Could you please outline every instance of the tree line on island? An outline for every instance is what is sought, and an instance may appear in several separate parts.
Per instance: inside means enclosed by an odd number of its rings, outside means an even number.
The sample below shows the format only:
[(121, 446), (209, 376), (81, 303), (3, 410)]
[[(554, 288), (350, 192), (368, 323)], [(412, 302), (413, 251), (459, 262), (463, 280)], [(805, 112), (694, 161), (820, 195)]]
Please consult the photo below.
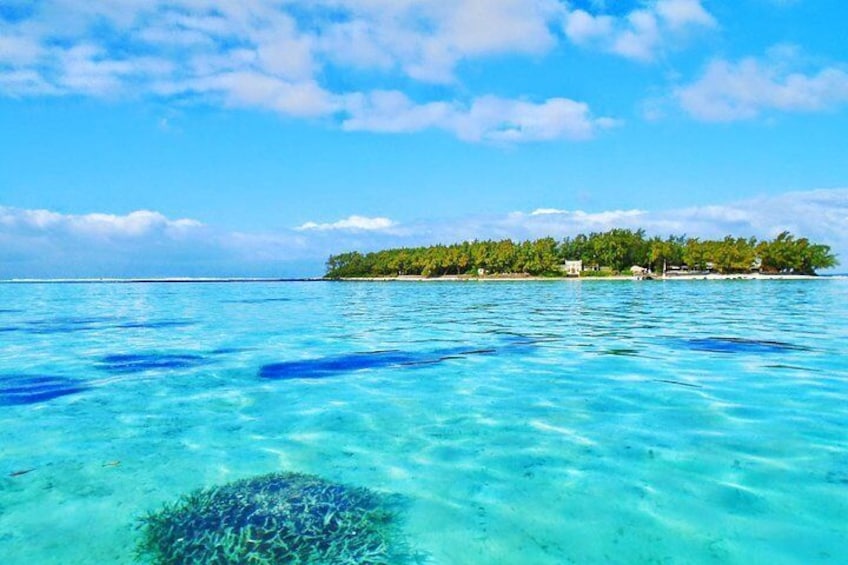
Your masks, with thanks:
[(703, 240), (684, 236), (646, 237), (645, 230), (613, 229), (602, 233), (581, 234), (558, 241), (551, 237), (517, 243), (509, 239), (465, 242), (457, 244), (383, 250), (369, 253), (349, 252), (331, 256), (327, 261), (325, 278), (388, 277), (411, 275), (434, 277), (449, 275), (506, 274), (523, 274), (535, 276), (562, 276), (565, 261), (582, 261), (582, 276), (629, 273), (634, 265), (660, 273), (669, 266), (699, 272), (713, 271), (724, 274), (748, 272), (814, 274), (817, 269), (830, 268), (838, 264), (829, 246), (812, 242), (785, 232), (770, 240), (727, 236), (720, 240)]

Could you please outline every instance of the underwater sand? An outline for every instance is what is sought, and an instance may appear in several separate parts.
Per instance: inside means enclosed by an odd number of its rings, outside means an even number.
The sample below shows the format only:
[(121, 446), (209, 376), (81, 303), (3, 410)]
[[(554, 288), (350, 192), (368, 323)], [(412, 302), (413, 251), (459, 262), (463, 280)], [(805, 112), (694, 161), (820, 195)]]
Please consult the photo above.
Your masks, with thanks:
[(404, 498), (404, 532), (428, 563), (845, 563), (848, 538), (848, 280), (712, 281), (588, 284), (575, 281), (419, 285), (352, 283), (106, 284), (0, 284), (0, 562), (4, 564), (134, 563), (139, 517), (194, 489), (277, 471), (299, 472)]

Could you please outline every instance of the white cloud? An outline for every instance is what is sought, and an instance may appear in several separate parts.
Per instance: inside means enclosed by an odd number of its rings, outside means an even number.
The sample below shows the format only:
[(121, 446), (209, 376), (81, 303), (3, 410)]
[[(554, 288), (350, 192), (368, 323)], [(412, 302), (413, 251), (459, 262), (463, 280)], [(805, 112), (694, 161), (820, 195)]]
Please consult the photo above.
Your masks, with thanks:
[(80, 44), (66, 49), (54, 48), (56, 55), (59, 59), (61, 72), (53, 85), (60, 91), (98, 96), (108, 96), (120, 93), (131, 83), (144, 77), (159, 76), (170, 71), (172, 67), (170, 62), (148, 57), (121, 60), (110, 58), (101, 47), (88, 44)]
[(573, 11), (565, 18), (564, 29), (567, 36), (578, 45), (585, 45), (595, 40), (608, 38), (614, 33), (615, 19), (610, 16), (602, 15), (594, 16), (583, 10), (578, 9)]
[(20, 70), (13, 70), (6, 72), (0, 72), (0, 92), (4, 91), (14, 97), (21, 97), (33, 95), (51, 95), (60, 94), (60, 91), (53, 85), (49, 83), (36, 71), (29, 69), (24, 69)]
[(714, 28), (717, 24), (715, 18), (704, 8), (701, 0), (658, 0), (633, 10), (620, 18), (605, 14), (590, 14), (587, 10), (576, 9), (567, 13), (563, 20), (563, 30), (566, 36), (577, 45), (599, 49), (631, 59), (646, 62), (654, 60), (660, 52), (668, 46), (687, 38), (694, 30)]
[[(264, 74), (295, 84), (318, 79), (326, 65), (356, 65), (368, 69), (396, 70), (414, 79), (429, 82), (452, 82), (458, 61), (506, 53), (541, 54), (555, 47), (557, 40), (549, 26), (563, 11), (557, 0), (298, 0), (290, 2), (249, 1), (236, 3), (211, 0), (177, 0), (76, 2), (68, 0), (47, 0), (33, 7), (31, 16), (14, 23), (0, 20), (0, 63), (36, 71), (47, 81), (62, 75), (66, 85), (88, 95), (110, 91), (127, 76), (137, 74), (142, 53), (154, 53), (170, 59), (176, 69), (159, 72), (158, 82), (204, 78), (189, 71), (217, 58), (224, 68), (207, 68), (207, 76), (231, 70)], [(104, 49), (116, 38), (121, 41), (122, 59), (92, 58), (89, 49)], [(253, 55), (249, 64), (232, 70), (226, 61), (233, 51), (247, 51)]]
[(13, 65), (25, 65), (35, 63), (43, 53), (43, 49), (34, 38), (23, 36), (8, 35), (6, 36), (0, 35), (0, 65), (4, 64)]
[(521, 212), (514, 212), (499, 221), (500, 229), (514, 230), (524, 238), (534, 238), (548, 236), (561, 236), (596, 231), (603, 231), (614, 227), (631, 228), (641, 227), (641, 223), (649, 219), (649, 214), (640, 210), (615, 210), (596, 212), (588, 212), (581, 210), (564, 210), (553, 208), (539, 208), (529, 213)]
[(325, 223), (307, 222), (296, 228), (297, 231), (336, 231), (340, 230), (351, 231), (371, 231), (386, 230), (395, 226), (397, 224), (388, 218), (380, 217), (368, 217), (353, 215), (345, 219), (330, 223)]
[[(463, 63), (505, 55), (538, 57), (552, 52), (563, 41), (641, 61), (651, 61), (697, 32), (718, 25), (701, 0), (645, 0), (629, 11), (606, 9), (610, 2), (594, 2), (593, 14), (557, 0), (313, 0), (224, 2), (220, 0), (101, 0), (97, 2), (47, 0), (33, 5), (19, 21), (0, 20), (0, 94), (18, 97), (41, 95), (83, 95), (95, 97), (170, 97), (231, 107), (264, 109), (299, 118), (326, 118), (348, 129), (381, 132), (413, 132), (432, 128), (444, 130), (467, 141), (512, 142), (591, 138), (599, 130), (619, 123), (614, 119), (594, 117), (584, 102), (561, 95), (533, 101), (468, 91), (457, 75)], [(396, 88), (417, 83), (439, 83), (439, 88), (419, 88), (415, 97)]]
[[(510, 238), (520, 240), (551, 236), (557, 238), (618, 228), (645, 229), (649, 235), (665, 236), (672, 234), (706, 238), (721, 238), (729, 234), (748, 237), (770, 238), (785, 230), (831, 246), (842, 259), (843, 265), (848, 265), (848, 188), (791, 193), (753, 198), (736, 202), (667, 210), (651, 211), (639, 209), (587, 211), (544, 207), (531, 211), (489, 216), (466, 216), (449, 220), (428, 220), (407, 222), (390, 230), (370, 232), (369, 237), (364, 238), (350, 232), (336, 231), (331, 239), (311, 239), (307, 247), (316, 246), (328, 254), (352, 250), (365, 251), (393, 247), (454, 243), (465, 240)], [(315, 231), (315, 235), (331, 233)]]
[(366, 95), (361, 94), (348, 97), (346, 104), (348, 115), (342, 125), (344, 129), (351, 131), (365, 131), (394, 133), (418, 131), (449, 123), (457, 110), (448, 102), (435, 102), (416, 104), (400, 91), (375, 91)]
[(518, 240), (551, 236), (556, 238), (615, 228), (645, 229), (649, 235), (685, 234), (692, 237), (719, 238), (729, 234), (740, 236), (772, 237), (785, 230), (831, 246), (843, 262), (843, 271), (848, 264), (848, 189), (831, 189), (758, 197), (735, 202), (661, 211), (629, 210), (586, 211), (546, 208), (486, 217), (469, 216), (442, 221), (395, 222), (387, 218), (354, 216), (328, 224), (310, 222), (298, 228), (273, 233), (229, 232), (189, 219), (173, 220), (156, 211), (138, 211), (125, 215), (101, 214), (68, 215), (46, 210), (24, 210), (0, 206), (0, 278), (83, 276), (243, 276), (320, 275), (322, 262), (329, 254), (352, 250), (367, 251), (382, 248), (458, 242), (464, 240), (510, 238)]
[(96, 213), (80, 216), (66, 216), (62, 218), (71, 230), (82, 234), (111, 237), (137, 237), (147, 235), (156, 230), (161, 230), (171, 236), (193, 229), (202, 227), (201, 223), (192, 219), (186, 219), (170, 220), (158, 212), (142, 210), (132, 212), (124, 216)]
[(0, 278), (16, 277), (123, 276), (194, 275), (201, 264), (214, 269), (228, 262), (215, 231), (192, 219), (171, 219), (158, 212), (141, 210), (122, 215), (101, 213), (81, 214), (64, 214), (48, 210), (27, 210), (0, 206)]
[(848, 73), (837, 67), (828, 67), (808, 74), (795, 69), (796, 54), (794, 50), (774, 49), (767, 59), (747, 58), (735, 63), (723, 60), (717, 60), (710, 63), (701, 77), (691, 84), (678, 88), (673, 95), (683, 109), (695, 118), (706, 121), (729, 121), (755, 118), (765, 112), (772, 110), (788, 112), (809, 112), (829, 109), (848, 103)]
[(432, 128), (448, 131), (465, 141), (516, 142), (545, 141), (560, 139), (580, 140), (592, 138), (598, 130), (615, 126), (618, 122), (610, 118), (595, 118), (586, 104), (563, 98), (552, 98), (540, 103), (506, 99), (490, 96), (477, 98), (467, 105), (456, 103), (436, 102), (416, 104), (399, 91), (379, 91), (347, 99), (348, 118), (342, 124), (344, 129), (351, 131), (404, 132), (419, 131)]
[(678, 29), (692, 25), (708, 27), (712, 27), (716, 25), (715, 19), (703, 6), (700, 0), (658, 0), (656, 7), (657, 14), (673, 29)]
[[(785, 230), (831, 246), (840, 257), (844, 268), (848, 265), (848, 188), (788, 193), (774, 196), (765, 196), (733, 202), (659, 211), (637, 210), (603, 210), (599, 211), (567, 210), (552, 207), (538, 208), (530, 212), (513, 212), (505, 215), (481, 217), (470, 216), (448, 221), (409, 222), (402, 233), (390, 233), (360, 249), (370, 249), (440, 243), (451, 243), (465, 240), (510, 238), (519, 240), (551, 236), (557, 238), (618, 228), (645, 229), (649, 235), (665, 236), (672, 234), (706, 238), (720, 238), (729, 235), (771, 238)], [(335, 246), (336, 252), (353, 249), (342, 241)]]
[(196, 79), (173, 85), (161, 85), (162, 90), (171, 93), (192, 92), (219, 98), (228, 106), (241, 107), (257, 107), (273, 110), (287, 115), (304, 117), (326, 115), (334, 112), (338, 107), (335, 97), (313, 81), (291, 82), (273, 76), (251, 71), (233, 71)]
[(666, 235), (670, 233), (701, 237), (722, 237), (729, 234), (740, 236), (772, 237), (785, 230), (834, 246), (842, 255), (844, 263), (848, 264), (848, 189), (832, 189), (789, 193), (773, 196), (763, 196), (725, 204), (715, 204), (662, 211), (618, 210), (596, 212), (570, 211), (551, 208), (542, 208), (528, 214), (517, 212), (495, 222), (500, 225), (511, 224), (517, 231), (527, 234), (571, 235), (581, 232), (605, 230), (615, 228), (644, 228), (651, 234)]
[(554, 208), (539, 208), (531, 212), (531, 216), (564, 214), (568, 211)]
[(348, 16), (325, 24), (318, 36), (319, 50), (329, 61), (341, 64), (352, 64), (367, 68), (397, 68), (413, 79), (426, 82), (449, 83), (455, 80), (455, 66), (462, 60), (506, 53), (537, 54), (546, 52), (556, 44), (557, 39), (550, 29), (550, 23), (560, 16), (563, 7), (555, 0), (437, 0), (339, 0), (335, 2), (319, 2), (315, 5), (330, 5)]
[(157, 212), (145, 210), (135, 211), (125, 215), (119, 215), (96, 213), (81, 215), (63, 214), (47, 210), (25, 210), (0, 206), (0, 223), (6, 230), (31, 232), (48, 231), (58, 234), (99, 238), (136, 238), (156, 233), (171, 236), (202, 227), (202, 223), (192, 219), (182, 219), (172, 220)]

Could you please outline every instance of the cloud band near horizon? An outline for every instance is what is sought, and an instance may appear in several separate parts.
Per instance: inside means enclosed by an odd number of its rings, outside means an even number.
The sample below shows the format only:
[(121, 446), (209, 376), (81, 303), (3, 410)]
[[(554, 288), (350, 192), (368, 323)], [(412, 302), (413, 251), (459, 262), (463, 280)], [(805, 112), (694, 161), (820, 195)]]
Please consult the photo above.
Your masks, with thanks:
[(848, 188), (790, 193), (735, 202), (662, 211), (618, 210), (591, 212), (546, 208), (486, 217), (467, 217), (451, 220), (402, 222), (380, 217), (372, 218), (354, 215), (339, 221), (311, 222), (276, 233), (227, 232), (193, 219), (170, 219), (158, 212), (138, 211), (123, 215), (103, 214), (68, 215), (46, 210), (25, 210), (0, 206), (0, 278), (27, 278), (176, 276), (317, 276), (327, 255), (351, 250), (366, 251), (384, 248), (460, 242), (464, 240), (509, 238), (519, 240), (551, 236), (558, 238), (614, 228), (644, 229), (651, 235), (684, 235), (711, 239), (728, 235), (770, 238), (785, 230), (831, 246), (844, 262), (848, 261)]

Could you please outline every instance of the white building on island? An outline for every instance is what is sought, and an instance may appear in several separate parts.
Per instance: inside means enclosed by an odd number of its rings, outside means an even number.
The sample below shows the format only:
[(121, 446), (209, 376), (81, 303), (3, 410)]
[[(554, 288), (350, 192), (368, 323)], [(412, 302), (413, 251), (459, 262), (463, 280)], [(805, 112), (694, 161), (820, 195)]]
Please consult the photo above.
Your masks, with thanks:
[(564, 264), (560, 268), (563, 273), (567, 276), (577, 276), (579, 277), (583, 269), (583, 265), (582, 260), (566, 260)]

